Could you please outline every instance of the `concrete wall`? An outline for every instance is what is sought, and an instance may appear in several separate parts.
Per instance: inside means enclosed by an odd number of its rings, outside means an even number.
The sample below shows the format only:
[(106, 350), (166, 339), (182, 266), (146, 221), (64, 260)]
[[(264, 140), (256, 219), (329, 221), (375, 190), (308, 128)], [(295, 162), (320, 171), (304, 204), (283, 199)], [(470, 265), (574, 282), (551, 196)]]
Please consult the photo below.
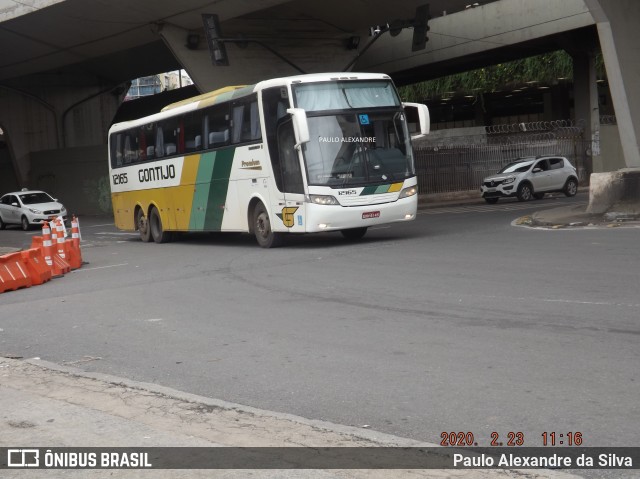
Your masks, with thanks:
[(9, 147), (5, 142), (0, 140), (0, 195), (10, 191), (15, 191), (18, 187), (17, 181), (15, 176), (14, 167), (11, 158)]
[(45, 190), (64, 203), (71, 214), (84, 215), (111, 214), (111, 202), (108, 178), (108, 168), (107, 149), (106, 145), (70, 148), (35, 152), (31, 153), (31, 170), (29, 176), (29, 187)]
[(95, 78), (92, 86), (86, 86), (90, 79), (75, 77), (65, 77), (59, 78), (49, 75), (39, 75), (22, 80), (20, 87), (0, 86), (0, 120), (8, 143), (11, 144), (19, 186), (28, 186), (32, 153), (63, 148), (106, 144), (108, 129), (120, 103), (121, 97), (111, 93), (112, 87), (101, 86)]

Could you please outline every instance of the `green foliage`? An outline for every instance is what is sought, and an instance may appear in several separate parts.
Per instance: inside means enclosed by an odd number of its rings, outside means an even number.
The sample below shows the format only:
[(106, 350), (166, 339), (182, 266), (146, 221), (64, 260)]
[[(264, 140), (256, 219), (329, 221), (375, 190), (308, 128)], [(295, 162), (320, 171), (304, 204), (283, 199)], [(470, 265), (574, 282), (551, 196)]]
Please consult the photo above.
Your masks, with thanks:
[[(399, 91), (403, 101), (418, 101), (442, 97), (449, 97), (455, 94), (469, 94), (478, 95), (484, 93), (489, 93), (524, 85), (528, 82), (536, 82), (540, 85), (552, 85), (557, 83), (559, 78), (564, 78), (571, 82), (573, 75), (573, 62), (571, 56), (562, 50), (551, 53), (530, 57), (432, 80), (401, 87)], [(595, 58), (599, 78), (604, 78), (604, 68), (601, 54)]]

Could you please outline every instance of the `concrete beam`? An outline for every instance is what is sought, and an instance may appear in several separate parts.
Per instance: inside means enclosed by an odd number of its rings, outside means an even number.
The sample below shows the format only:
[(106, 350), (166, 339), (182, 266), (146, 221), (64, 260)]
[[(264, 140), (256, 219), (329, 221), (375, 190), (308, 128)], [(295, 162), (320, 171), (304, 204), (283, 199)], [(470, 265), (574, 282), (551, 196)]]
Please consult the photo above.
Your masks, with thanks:
[[(213, 66), (210, 57), (203, 30), (196, 30), (200, 37), (200, 41), (196, 49), (188, 49), (186, 39), (189, 32), (175, 26), (166, 24), (159, 31), (160, 35), (201, 92), (213, 90), (222, 86), (252, 84), (265, 79), (307, 73), (330, 71), (340, 71), (355, 57), (355, 51), (345, 48), (346, 34), (334, 34), (321, 38), (297, 38), (288, 40), (284, 38), (266, 38), (261, 40), (283, 57), (281, 58), (261, 45), (249, 42), (244, 48), (235, 43), (225, 43), (230, 66)], [(233, 31), (223, 31), (224, 37), (231, 38), (235, 36)]]
[[(525, 0), (500, 0), (456, 13), (430, 19), (429, 39), (425, 51), (411, 52), (412, 31), (406, 30), (396, 37), (381, 38), (357, 63), (356, 69), (364, 71), (381, 71), (391, 74), (410, 70), (432, 64), (442, 64), (463, 58), (471, 61), (478, 55), (507, 48), (519, 44), (530, 42), (563, 32), (594, 25), (594, 21), (585, 5), (583, 0), (538, 0), (534, 2)], [(520, 49), (518, 53), (520, 57), (528, 56), (526, 50)], [(444, 76), (444, 73), (437, 74), (437, 69), (429, 78)]]

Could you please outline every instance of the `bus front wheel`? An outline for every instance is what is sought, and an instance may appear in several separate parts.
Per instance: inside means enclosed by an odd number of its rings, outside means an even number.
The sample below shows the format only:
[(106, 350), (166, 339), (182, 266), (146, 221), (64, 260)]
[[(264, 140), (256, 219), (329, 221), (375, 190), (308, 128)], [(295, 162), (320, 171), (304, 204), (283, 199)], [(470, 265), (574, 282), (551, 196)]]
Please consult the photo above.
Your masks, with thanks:
[(264, 248), (268, 248), (277, 247), (281, 245), (283, 241), (283, 234), (279, 233), (273, 232), (271, 228), (271, 224), (269, 215), (265, 207), (262, 203), (258, 203), (254, 211), (254, 217), (253, 228), (256, 239), (259, 245)]
[(155, 243), (165, 243), (170, 241), (172, 236), (171, 232), (168, 232), (163, 229), (162, 222), (160, 215), (157, 208), (153, 207), (150, 214), (149, 225), (150, 232), (153, 239)]
[(135, 219), (136, 227), (139, 231), (140, 237), (143, 242), (149, 242), (151, 237), (150, 232), (149, 223), (147, 218), (144, 214), (142, 209), (138, 208)]
[(341, 234), (342, 234), (344, 238), (350, 241), (354, 241), (363, 238), (367, 231), (367, 227), (362, 227), (358, 228), (353, 228), (349, 229), (341, 230)]

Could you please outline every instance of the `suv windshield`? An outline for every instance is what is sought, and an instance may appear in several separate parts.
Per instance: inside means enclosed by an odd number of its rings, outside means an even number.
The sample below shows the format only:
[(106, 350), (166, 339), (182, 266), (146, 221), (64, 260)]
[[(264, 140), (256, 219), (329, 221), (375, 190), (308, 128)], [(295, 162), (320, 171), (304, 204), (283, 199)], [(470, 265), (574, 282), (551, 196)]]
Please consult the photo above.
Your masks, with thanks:
[(498, 173), (514, 173), (526, 172), (530, 168), (533, 163), (533, 160), (526, 161), (521, 161), (513, 162), (501, 169)]
[(26, 205), (53, 202), (54, 200), (49, 195), (43, 192), (34, 193), (22, 194), (19, 195), (22, 203)]

